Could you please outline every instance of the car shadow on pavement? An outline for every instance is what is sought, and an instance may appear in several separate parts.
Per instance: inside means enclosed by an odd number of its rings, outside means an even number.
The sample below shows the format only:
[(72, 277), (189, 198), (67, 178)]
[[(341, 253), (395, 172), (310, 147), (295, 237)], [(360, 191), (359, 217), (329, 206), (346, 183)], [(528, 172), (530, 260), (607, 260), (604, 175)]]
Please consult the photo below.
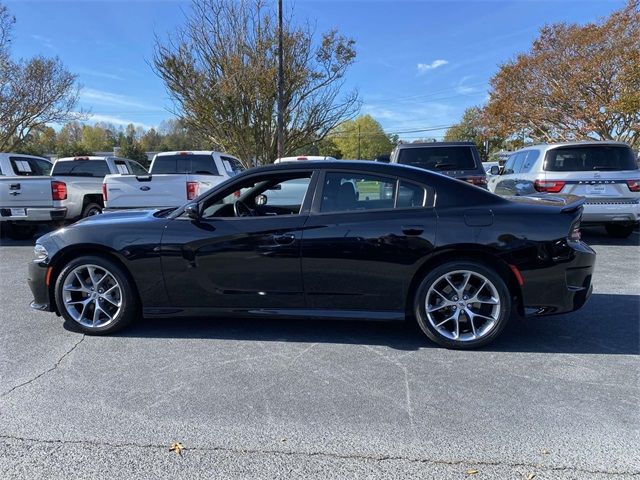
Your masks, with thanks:
[(582, 227), (582, 240), (591, 246), (635, 246), (640, 245), (640, 231), (636, 228), (628, 238), (614, 238), (609, 236), (602, 227)]
[[(164, 319), (142, 319), (118, 335), (126, 337), (163, 338), (194, 338), (228, 340), (379, 345), (406, 351), (413, 351), (425, 348), (438, 348), (435, 344), (428, 340), (413, 322), (382, 323), (378, 322), (296, 319), (250, 318), (168, 318)], [(628, 295), (594, 294), (582, 310), (564, 315), (523, 319), (513, 319), (499, 338), (480, 351), (499, 352), (575, 353), (590, 354), (640, 354), (640, 296)]]

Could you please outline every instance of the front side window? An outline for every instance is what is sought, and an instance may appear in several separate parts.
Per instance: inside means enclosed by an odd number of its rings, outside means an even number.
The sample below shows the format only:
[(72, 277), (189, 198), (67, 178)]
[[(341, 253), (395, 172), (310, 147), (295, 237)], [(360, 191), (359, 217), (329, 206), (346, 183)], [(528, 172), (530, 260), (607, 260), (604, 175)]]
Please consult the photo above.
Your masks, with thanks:
[(52, 165), (51, 163), (45, 160), (41, 159), (26, 157), (11, 157), (10, 160), (15, 175), (20, 176), (47, 176), (51, 173)]
[(374, 175), (349, 173), (328, 172), (325, 176), (320, 212), (324, 213), (360, 210), (389, 209), (394, 207), (396, 180), (391, 178)]
[[(274, 174), (255, 177), (233, 185), (207, 199), (203, 207), (203, 218), (209, 218), (243, 216), (238, 214), (243, 212), (247, 216), (266, 216), (295, 215), (300, 213), (310, 184), (311, 172), (301, 172), (293, 174), (275, 175)], [(234, 208), (235, 203), (241, 204)]]

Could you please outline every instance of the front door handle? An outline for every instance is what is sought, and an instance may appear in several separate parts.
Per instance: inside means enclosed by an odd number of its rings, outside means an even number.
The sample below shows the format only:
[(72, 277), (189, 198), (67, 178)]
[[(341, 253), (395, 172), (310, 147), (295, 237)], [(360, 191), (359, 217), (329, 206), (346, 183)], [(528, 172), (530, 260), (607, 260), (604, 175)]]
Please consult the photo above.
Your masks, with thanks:
[(280, 245), (287, 245), (292, 244), (295, 240), (295, 235), (291, 234), (282, 234), (280, 235), (274, 235), (273, 238), (275, 242), (276, 243)]
[(420, 225), (404, 225), (406, 226), (402, 226), (402, 231), (405, 235), (412, 236), (416, 236), (421, 235), (424, 231), (424, 226)]

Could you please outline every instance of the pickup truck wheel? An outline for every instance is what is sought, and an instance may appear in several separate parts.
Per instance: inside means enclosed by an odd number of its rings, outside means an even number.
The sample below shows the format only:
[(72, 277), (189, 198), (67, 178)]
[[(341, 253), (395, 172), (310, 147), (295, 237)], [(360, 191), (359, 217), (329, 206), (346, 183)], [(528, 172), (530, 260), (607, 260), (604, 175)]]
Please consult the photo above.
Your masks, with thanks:
[(82, 218), (85, 218), (90, 216), (97, 215), (102, 213), (102, 206), (96, 203), (88, 203), (83, 209), (82, 214)]
[(58, 309), (67, 322), (79, 331), (89, 334), (107, 334), (119, 330), (133, 321), (137, 314), (137, 298), (132, 282), (122, 268), (114, 262), (105, 258), (97, 256), (82, 256), (68, 263), (61, 272), (57, 279), (55, 286), (55, 298)]
[(446, 348), (459, 349), (468, 349), (477, 348), (492, 342), (503, 330), (510, 316), (511, 306), (509, 290), (501, 276), (491, 269), (474, 261), (448, 262), (435, 268), (428, 273), (418, 287), (415, 297), (414, 309), (419, 326), (430, 339)]
[(7, 235), (11, 238), (17, 240), (28, 240), (32, 238), (35, 234), (37, 232), (38, 226), (29, 224), (21, 225), (16, 223), (8, 222), (6, 231)]
[(628, 238), (632, 233), (634, 229), (634, 225), (626, 225), (610, 224), (606, 224), (605, 228), (608, 235), (615, 238)]

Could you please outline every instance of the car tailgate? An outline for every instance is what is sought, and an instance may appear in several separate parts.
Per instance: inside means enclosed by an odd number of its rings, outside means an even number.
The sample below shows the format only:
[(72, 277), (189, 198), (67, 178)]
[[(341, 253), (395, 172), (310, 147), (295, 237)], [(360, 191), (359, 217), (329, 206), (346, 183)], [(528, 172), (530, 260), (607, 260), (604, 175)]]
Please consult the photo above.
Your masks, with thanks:
[(0, 206), (5, 207), (20, 207), (24, 206), (33, 207), (51, 207), (53, 204), (51, 184), (52, 178), (48, 176), (32, 176), (30, 177), (8, 177), (0, 178)]
[(115, 174), (105, 176), (103, 183), (103, 192), (106, 192), (105, 207), (109, 209), (116, 208), (156, 208), (180, 206), (187, 201), (187, 188), (188, 176), (184, 174), (161, 174), (140, 176)]

